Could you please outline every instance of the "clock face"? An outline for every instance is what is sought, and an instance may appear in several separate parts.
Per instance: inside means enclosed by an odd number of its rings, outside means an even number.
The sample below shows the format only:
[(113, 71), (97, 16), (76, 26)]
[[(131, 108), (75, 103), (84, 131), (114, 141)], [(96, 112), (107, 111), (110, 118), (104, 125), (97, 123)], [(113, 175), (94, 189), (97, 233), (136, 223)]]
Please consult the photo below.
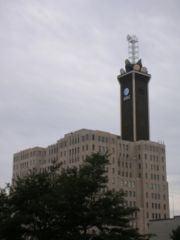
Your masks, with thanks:
[(123, 91), (124, 96), (128, 96), (129, 92), (129, 88), (125, 88)]

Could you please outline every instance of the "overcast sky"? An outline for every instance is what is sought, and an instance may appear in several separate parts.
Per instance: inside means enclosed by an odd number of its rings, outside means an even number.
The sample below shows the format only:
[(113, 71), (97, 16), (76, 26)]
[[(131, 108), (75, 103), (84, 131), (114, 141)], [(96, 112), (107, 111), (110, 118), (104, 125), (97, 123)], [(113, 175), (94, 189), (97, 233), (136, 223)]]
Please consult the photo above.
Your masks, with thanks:
[(167, 158), (167, 171), (170, 190), (171, 213), (180, 214), (180, 146), (179, 142), (180, 136), (180, 65), (180, 0), (153, 0), (149, 1), (139, 0), (30, 0), (0, 0), (0, 114), (1, 118), (0, 137), (0, 187), (11, 181), (13, 153), (23, 149), (35, 146), (46, 146), (55, 142), (65, 134), (82, 128), (95, 129), (120, 134), (119, 85), (117, 81), (120, 67), (124, 67), (124, 61), (128, 56), (126, 37), (128, 33), (137, 35), (139, 39), (140, 57), (152, 76), (149, 87), (151, 134), (151, 141), (162, 141), (166, 144)]

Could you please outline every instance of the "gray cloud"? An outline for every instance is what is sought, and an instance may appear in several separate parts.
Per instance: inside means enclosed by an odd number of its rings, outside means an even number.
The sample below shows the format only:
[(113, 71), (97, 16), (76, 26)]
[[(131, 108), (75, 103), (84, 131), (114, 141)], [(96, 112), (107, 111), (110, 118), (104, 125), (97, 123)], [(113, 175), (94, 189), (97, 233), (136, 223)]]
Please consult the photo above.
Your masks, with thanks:
[[(0, 2), (0, 112), (1, 117), (0, 140), (1, 160), (0, 177), (0, 185), (10, 181), (12, 170), (12, 154), (19, 150), (36, 145), (45, 146), (54, 142), (66, 133), (82, 128), (99, 129), (119, 134), (119, 87), (116, 77), (127, 56), (127, 46), (126, 37), (127, 33), (136, 33), (140, 40), (140, 53), (144, 64), (152, 75), (150, 88), (151, 139), (155, 141), (160, 140), (166, 142), (167, 154), (167, 170), (169, 178), (170, 186), (174, 185), (174, 177), (179, 174), (179, 143), (180, 129), (179, 125), (180, 119), (179, 107), (180, 97), (178, 90), (180, 86), (179, 78), (180, 74), (179, 62), (180, 56), (180, 31), (178, 23), (180, 22), (179, 10), (180, 4), (177, 0), (158, 1), (153, 0), (148, 2), (140, 0), (136, 1), (102, 0), (104, 1), (86, 0), (53, 1), (39, 0), (25, 1), (21, 0), (13, 1), (8, 0)], [(177, 187), (176, 192), (177, 200), (180, 193)], [(176, 203), (176, 211), (180, 211), (180, 206)], [(176, 179), (176, 186), (180, 183), (180, 179)]]

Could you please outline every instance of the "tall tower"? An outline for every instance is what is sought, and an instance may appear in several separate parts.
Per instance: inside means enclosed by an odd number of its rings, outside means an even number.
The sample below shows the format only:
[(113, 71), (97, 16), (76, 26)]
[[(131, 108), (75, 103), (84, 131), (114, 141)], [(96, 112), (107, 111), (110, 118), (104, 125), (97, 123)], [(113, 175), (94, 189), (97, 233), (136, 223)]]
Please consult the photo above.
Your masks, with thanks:
[(138, 40), (136, 36), (132, 35), (133, 36), (128, 35), (127, 38), (128, 41), (129, 59), (126, 59), (125, 64), (125, 70), (123, 69), (120, 70), (120, 75), (116, 76), (120, 84), (121, 100), (121, 134), (123, 140), (133, 141), (144, 140), (149, 140), (149, 112), (148, 89), (148, 84), (151, 76), (152, 75), (148, 74), (147, 68), (142, 66), (142, 63), (138, 56)]

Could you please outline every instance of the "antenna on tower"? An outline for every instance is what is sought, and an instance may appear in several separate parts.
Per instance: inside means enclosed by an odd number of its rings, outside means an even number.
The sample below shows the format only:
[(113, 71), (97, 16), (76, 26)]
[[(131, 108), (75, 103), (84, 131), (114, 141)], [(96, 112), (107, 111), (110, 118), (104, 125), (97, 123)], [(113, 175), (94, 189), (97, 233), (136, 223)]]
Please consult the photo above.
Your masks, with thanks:
[(138, 37), (137, 39), (136, 35), (127, 35), (128, 45), (128, 51), (129, 59), (132, 64), (134, 64), (138, 61), (139, 57), (139, 52)]

